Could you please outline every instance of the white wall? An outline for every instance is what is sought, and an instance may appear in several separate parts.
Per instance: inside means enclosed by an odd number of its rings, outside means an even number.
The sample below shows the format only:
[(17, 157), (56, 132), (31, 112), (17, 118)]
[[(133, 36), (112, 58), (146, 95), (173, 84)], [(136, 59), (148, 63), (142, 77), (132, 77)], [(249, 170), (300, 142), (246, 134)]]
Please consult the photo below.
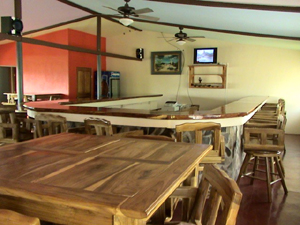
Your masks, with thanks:
[[(107, 58), (107, 70), (116, 70), (121, 72), (121, 95), (128, 96), (154, 94), (163, 94), (164, 98), (159, 104), (161, 106), (166, 100), (176, 100), (180, 103), (192, 104), (200, 104), (201, 109), (211, 109), (220, 105), (226, 104), (225, 98), (230, 102), (246, 96), (270, 96), (275, 99), (282, 98), (286, 99), (287, 122), (286, 133), (300, 134), (300, 109), (299, 105), (300, 93), (300, 51), (287, 49), (235, 43), (233, 42), (210, 40), (212, 39), (199, 39), (195, 42), (190, 42), (180, 47), (185, 57), (184, 65), (182, 75), (151, 75), (151, 67), (150, 56), (152, 51), (176, 51), (178, 47), (173, 41), (171, 45), (162, 38), (160, 33), (145, 31), (142, 32), (132, 31), (123, 35), (107, 38), (107, 51), (135, 57), (135, 48), (144, 48), (145, 54), (145, 58), (141, 62), (111, 58)], [(218, 62), (228, 64), (227, 83), (227, 88), (217, 90), (188, 88), (188, 65), (193, 64), (193, 49), (200, 47), (218, 47)]]

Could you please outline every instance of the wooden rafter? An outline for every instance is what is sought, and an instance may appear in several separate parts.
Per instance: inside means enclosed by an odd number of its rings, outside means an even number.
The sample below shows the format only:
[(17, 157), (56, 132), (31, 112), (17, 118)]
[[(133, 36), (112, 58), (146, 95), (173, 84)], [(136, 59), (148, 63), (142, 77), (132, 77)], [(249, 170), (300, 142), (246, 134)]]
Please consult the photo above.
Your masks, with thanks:
[(186, 0), (146, 0), (149, 1), (160, 2), (165, 3), (182, 4), (200, 6), (212, 7), (227, 8), (244, 9), (253, 10), (274, 11), (285, 12), (289, 12), (300, 13), (300, 7), (288, 6), (267, 5), (254, 4), (234, 3), (225, 2), (207, 1)]
[(0, 40), (4, 40), (19, 41), (25, 43), (50, 47), (73, 51), (98, 55), (104, 56), (117, 58), (130, 60), (141, 61), (143, 60), (139, 59), (138, 59), (134, 57), (127, 56), (111, 53), (105, 52), (89, 49), (66, 45), (49, 42), (36, 39), (23, 37), (0, 33)]

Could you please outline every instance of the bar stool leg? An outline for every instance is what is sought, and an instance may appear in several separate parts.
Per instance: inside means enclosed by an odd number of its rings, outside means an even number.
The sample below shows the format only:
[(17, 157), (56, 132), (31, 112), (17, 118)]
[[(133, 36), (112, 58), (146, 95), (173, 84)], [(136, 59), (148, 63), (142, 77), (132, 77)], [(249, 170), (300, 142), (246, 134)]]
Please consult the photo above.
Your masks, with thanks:
[(246, 155), (242, 164), (238, 177), (236, 183), (237, 181), (237, 185), (239, 182), (241, 177), (244, 176), (245, 172), (246, 174), (248, 164), (250, 159), (251, 159), (251, 154), (246, 153)]
[(283, 160), (283, 158), (279, 156), (279, 159), (278, 159), (280, 167), (281, 167), (284, 178), (285, 176), (285, 171), (282, 160)]
[[(254, 163), (252, 171), (252, 176), (255, 177), (256, 175), (256, 170), (258, 169), (259, 159), (256, 155), (254, 158)], [(249, 184), (253, 185), (254, 181), (254, 178), (251, 178), (251, 183)]]
[(275, 159), (276, 164), (278, 172), (279, 175), (281, 179), (281, 183), (284, 189), (285, 194), (288, 194), (288, 192), (285, 181), (284, 176), (282, 169), (283, 169), (282, 164), (280, 163), (281, 161), (282, 160), (277, 157), (274, 157)]
[(269, 162), (269, 157), (265, 157), (266, 171), (266, 182), (267, 186), (268, 200), (270, 202), (272, 202), (272, 194), (270, 182), (271, 182), (271, 174)]

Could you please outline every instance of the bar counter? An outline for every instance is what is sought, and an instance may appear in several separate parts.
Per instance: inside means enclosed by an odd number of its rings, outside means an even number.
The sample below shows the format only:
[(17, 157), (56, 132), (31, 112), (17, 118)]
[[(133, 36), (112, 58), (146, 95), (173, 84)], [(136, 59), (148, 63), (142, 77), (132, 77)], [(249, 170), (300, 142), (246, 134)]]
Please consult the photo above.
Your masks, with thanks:
[(252, 116), (266, 101), (268, 97), (246, 97), (211, 110), (201, 110), (191, 107), (184, 108), (178, 111), (165, 111), (162, 109), (158, 109), (155, 103), (158, 98), (162, 97), (162, 95), (152, 95), (148, 96), (142, 96), (113, 99), (92, 100), (84, 101), (77, 101), (65, 99), (50, 101), (27, 102), (23, 105), (27, 110), (29, 116), (34, 118), (36, 113), (50, 113), (59, 114), (66, 117), (68, 121), (81, 122), (88, 117), (99, 117), (109, 120), (113, 125), (133, 126), (156, 127), (160, 127), (173, 129), (177, 125), (186, 122), (215, 122), (220, 123), (222, 127), (242, 125), (249, 120)]

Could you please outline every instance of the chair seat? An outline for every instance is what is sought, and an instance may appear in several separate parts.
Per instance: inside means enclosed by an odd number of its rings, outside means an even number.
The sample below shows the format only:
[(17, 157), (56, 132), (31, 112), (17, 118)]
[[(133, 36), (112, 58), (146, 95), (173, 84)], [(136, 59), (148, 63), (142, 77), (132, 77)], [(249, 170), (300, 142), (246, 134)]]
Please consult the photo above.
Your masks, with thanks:
[(260, 151), (254, 150), (246, 150), (243, 152), (250, 154), (254, 156), (261, 157), (275, 157), (280, 156), (282, 152), (280, 151), (270, 151), (264, 150)]
[(4, 209), (0, 209), (0, 224), (7, 225), (40, 225), (40, 221), (38, 218), (34, 217), (27, 216), (16, 212), (11, 210)]

